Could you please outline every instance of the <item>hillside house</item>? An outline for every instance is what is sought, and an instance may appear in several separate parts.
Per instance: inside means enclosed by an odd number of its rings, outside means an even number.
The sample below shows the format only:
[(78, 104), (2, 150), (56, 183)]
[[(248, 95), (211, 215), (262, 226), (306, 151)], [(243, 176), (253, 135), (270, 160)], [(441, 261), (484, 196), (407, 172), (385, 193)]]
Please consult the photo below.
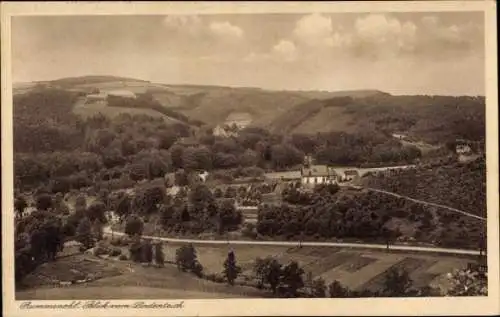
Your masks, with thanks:
[(238, 130), (239, 129), (243, 129), (249, 125), (250, 125), (252, 121), (252, 117), (249, 113), (241, 112), (232, 112), (227, 118), (224, 124), (230, 127), (236, 126)]

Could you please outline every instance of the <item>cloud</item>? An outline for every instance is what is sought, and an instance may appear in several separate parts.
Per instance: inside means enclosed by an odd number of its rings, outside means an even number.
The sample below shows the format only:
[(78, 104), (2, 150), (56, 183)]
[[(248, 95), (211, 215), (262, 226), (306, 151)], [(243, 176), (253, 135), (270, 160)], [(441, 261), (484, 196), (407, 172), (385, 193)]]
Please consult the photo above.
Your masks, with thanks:
[(233, 39), (238, 39), (242, 38), (244, 34), (243, 30), (239, 27), (232, 24), (226, 21), (224, 22), (212, 22), (209, 26), (210, 29), (213, 34), (223, 37)]
[(297, 57), (297, 49), (294, 43), (290, 41), (286, 40), (282, 40), (274, 46), (272, 50), (275, 55), (282, 58), (286, 61), (294, 61)]
[(415, 24), (407, 21), (403, 23), (396, 18), (380, 14), (370, 14), (366, 16), (358, 18), (355, 23), (355, 32), (356, 38), (361, 44), (367, 48), (376, 48), (385, 52), (397, 53), (399, 51), (410, 51), (414, 49), (416, 42), (416, 34), (417, 28)]
[(427, 28), (433, 28), (437, 26), (438, 22), (438, 18), (435, 16), (423, 16), (421, 20), (422, 25)]
[(294, 29), (293, 34), (295, 37), (301, 44), (305, 44), (307, 46), (333, 46), (333, 39), (331, 38), (333, 33), (332, 21), (330, 17), (326, 17), (318, 13), (314, 13), (309, 15), (305, 16), (298, 20)]
[(420, 51), (435, 54), (438, 52), (443, 53), (450, 53), (467, 52), (475, 48), (483, 51), (484, 44), (483, 40), (484, 32), (480, 25), (471, 22), (463, 24), (458, 24), (445, 25), (436, 16), (426, 16), (421, 19), (422, 27), (419, 31)]
[(164, 27), (172, 31), (177, 32), (183, 32), (187, 33), (191, 35), (196, 35), (203, 31), (203, 24), (199, 16), (195, 15), (169, 15), (164, 18), (162, 22)]
[(250, 63), (256, 62), (260, 62), (268, 60), (271, 58), (271, 54), (267, 53), (260, 53), (250, 52), (250, 53), (246, 55), (243, 59), (243, 62)]

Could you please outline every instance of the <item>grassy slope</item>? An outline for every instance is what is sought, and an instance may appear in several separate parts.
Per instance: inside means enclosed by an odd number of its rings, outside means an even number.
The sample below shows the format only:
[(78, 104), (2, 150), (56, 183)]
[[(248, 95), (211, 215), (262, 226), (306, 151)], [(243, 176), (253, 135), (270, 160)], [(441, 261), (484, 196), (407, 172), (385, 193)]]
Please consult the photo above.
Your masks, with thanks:
[(157, 111), (150, 109), (145, 109), (122, 107), (109, 107), (104, 105), (96, 104), (88, 104), (84, 105), (80, 104), (76, 104), (73, 110), (74, 113), (85, 118), (95, 115), (100, 113), (110, 118), (113, 118), (121, 114), (126, 113), (133, 115), (145, 115), (153, 117), (159, 117), (163, 118), (167, 122), (176, 123), (180, 122), (179, 120), (169, 117)]
[[(120, 261), (112, 259), (101, 259), (88, 255), (77, 255), (59, 259), (55, 262), (47, 263), (36, 269), (27, 279), (28, 284), (26, 288), (16, 292), (16, 299), (70, 299), (74, 298), (83, 299), (95, 299), (166, 298), (194, 298), (239, 297), (262, 297), (262, 292), (252, 288), (240, 286), (231, 287), (225, 284), (219, 284), (198, 278), (188, 273), (180, 273), (174, 265), (168, 264), (163, 268), (146, 267), (126, 261)], [(36, 276), (42, 275), (65, 281), (74, 269), (88, 273), (103, 273), (103, 278), (85, 284), (73, 285), (62, 288), (52, 286), (39, 280)], [(94, 260), (93, 265), (87, 265), (83, 271), (81, 263), (85, 257)]]
[(292, 107), (308, 100), (308, 99), (289, 92), (273, 92), (257, 90), (237, 89), (221, 89), (209, 91), (196, 101), (197, 105), (183, 110), (182, 112), (192, 118), (202, 120), (210, 124), (216, 124), (224, 122), (230, 113), (235, 112), (248, 112), (252, 117), (252, 125), (261, 126), (268, 126), (274, 117), (286, 112)]

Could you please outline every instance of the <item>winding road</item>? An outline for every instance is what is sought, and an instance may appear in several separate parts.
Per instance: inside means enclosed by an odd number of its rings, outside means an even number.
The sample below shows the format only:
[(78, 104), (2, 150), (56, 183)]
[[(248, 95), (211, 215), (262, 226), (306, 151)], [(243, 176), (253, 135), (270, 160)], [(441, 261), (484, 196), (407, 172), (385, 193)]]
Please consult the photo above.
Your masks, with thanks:
[[(300, 246), (325, 247), (359, 248), (364, 249), (374, 249), (383, 250), (387, 249), (387, 245), (377, 244), (351, 243), (327, 242), (276, 241), (264, 241), (242, 240), (209, 240), (189, 239), (167, 238), (166, 237), (150, 236), (142, 235), (143, 238), (166, 242), (179, 243), (186, 243), (210, 245), (225, 245), (229, 244), (236, 245), (291, 246)], [(446, 248), (424, 247), (400, 245), (390, 245), (389, 249), (399, 251), (422, 252), (440, 253), (458, 255), (480, 255), (480, 252), (475, 250), (453, 249)], [(122, 232), (112, 231), (110, 227), (108, 226), (103, 229), (105, 235), (125, 236), (126, 234)]]

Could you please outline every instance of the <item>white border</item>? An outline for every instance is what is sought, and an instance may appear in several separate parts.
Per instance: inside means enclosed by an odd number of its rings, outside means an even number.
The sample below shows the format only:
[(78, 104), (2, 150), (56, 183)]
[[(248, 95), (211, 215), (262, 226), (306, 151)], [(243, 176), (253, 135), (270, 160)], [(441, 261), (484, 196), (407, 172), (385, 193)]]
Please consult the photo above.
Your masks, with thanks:
[[(37, 2), (1, 3), (1, 32), (2, 134), (2, 218), (3, 300), (5, 316), (82, 316), (143, 316), (251, 316), (262, 315), (273, 316), (300, 315), (316, 316), (323, 315), (441, 315), (500, 314), (499, 271), (498, 261), (499, 255), (498, 146), (498, 117), (496, 29), (496, 7), (493, 1), (424, 1), (389, 2), (202, 2), (120, 2), (91, 2), (81, 3), (69, 2), (47, 3)], [(10, 47), (10, 17), (14, 15), (148, 15), (167, 14), (262, 13), (352, 12), (406, 12), (411, 11), (485, 11), (486, 60), (487, 150), (487, 181), (489, 296), (482, 298), (385, 299), (381, 298), (357, 299), (229, 299), (207, 300), (184, 300), (185, 307), (181, 310), (172, 309), (86, 310), (48, 309), (20, 310), (14, 300), (13, 265), (13, 192), (12, 111)], [(33, 301), (33, 303), (67, 303), (71, 301)], [(131, 301), (114, 300), (113, 303), (130, 303)]]

